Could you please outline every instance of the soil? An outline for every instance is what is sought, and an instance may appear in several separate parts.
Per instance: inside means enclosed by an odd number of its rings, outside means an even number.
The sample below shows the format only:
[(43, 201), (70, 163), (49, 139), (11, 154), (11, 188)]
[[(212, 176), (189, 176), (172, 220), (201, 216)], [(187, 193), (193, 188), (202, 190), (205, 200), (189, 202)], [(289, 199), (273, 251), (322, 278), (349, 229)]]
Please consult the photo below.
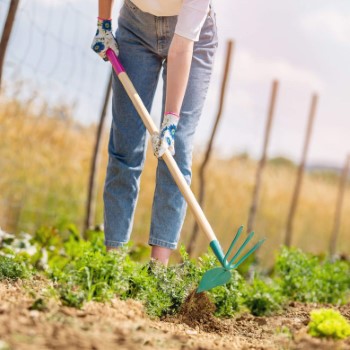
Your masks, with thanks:
[[(199, 350), (214, 349), (256, 349), (278, 349), (323, 350), (350, 349), (350, 339), (346, 341), (335, 341), (311, 338), (307, 333), (310, 310), (326, 305), (291, 303), (281, 314), (269, 317), (255, 317), (247, 313), (242, 313), (231, 319), (218, 319), (213, 316), (214, 307), (205, 294), (201, 295), (191, 294), (181, 310), (178, 316), (162, 320), (149, 318), (145, 313), (142, 304), (133, 300), (122, 301), (116, 298), (107, 303), (89, 302), (80, 310), (64, 306), (50, 294), (50, 287), (55, 287), (52, 283), (41, 277), (37, 277), (30, 281), (0, 282), (0, 349), (63, 349), (152, 349), (195, 349)], [(350, 304), (337, 308), (350, 321)], [(37, 302), (41, 311), (31, 309), (34, 300), (43, 299), (44, 303)]]

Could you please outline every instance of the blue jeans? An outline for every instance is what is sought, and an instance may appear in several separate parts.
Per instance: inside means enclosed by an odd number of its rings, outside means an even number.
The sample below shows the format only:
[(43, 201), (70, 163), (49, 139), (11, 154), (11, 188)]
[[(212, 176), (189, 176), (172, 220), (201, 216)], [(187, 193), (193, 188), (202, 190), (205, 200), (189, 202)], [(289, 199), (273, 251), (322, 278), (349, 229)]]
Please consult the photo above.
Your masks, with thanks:
[[(104, 189), (104, 207), (105, 245), (109, 247), (118, 247), (129, 242), (140, 185), (140, 177), (144, 164), (147, 140), (145, 127), (118, 79), (114, 73), (113, 82), (112, 122), (108, 150), (109, 158)], [(162, 67), (162, 76), (165, 83), (167, 75), (167, 54), (174, 32), (178, 16), (158, 17), (141, 11), (130, 0), (126, 0), (120, 12), (116, 36), (120, 51), (119, 58), (149, 112), (150, 111)], [(181, 116), (175, 136), (175, 159), (188, 184), (191, 182), (191, 174), (193, 142), (196, 127), (200, 117), (208, 89), (217, 42), (215, 15), (211, 9), (202, 28), (199, 41), (195, 42), (189, 80), (181, 111)], [(172, 249), (176, 249), (186, 212), (187, 205), (163, 160), (159, 159), (156, 176), (156, 185), (153, 202), (149, 244)], [(165, 89), (166, 85), (164, 82), (163, 99), (163, 115), (164, 113)]]

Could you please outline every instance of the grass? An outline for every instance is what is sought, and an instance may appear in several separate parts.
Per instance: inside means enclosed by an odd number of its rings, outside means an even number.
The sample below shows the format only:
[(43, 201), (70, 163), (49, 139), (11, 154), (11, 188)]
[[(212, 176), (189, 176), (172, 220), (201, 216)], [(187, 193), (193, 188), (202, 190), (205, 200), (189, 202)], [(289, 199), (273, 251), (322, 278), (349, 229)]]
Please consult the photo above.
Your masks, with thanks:
[[(62, 113), (59, 109), (34, 113), (23, 104), (13, 100), (0, 104), (0, 124), (3, 137), (0, 138), (0, 165), (2, 170), (0, 180), (0, 210), (2, 214), (0, 225), (9, 232), (32, 231), (43, 225), (54, 225), (59, 228), (71, 222), (81, 227), (84, 219), (89, 167), (94, 140), (95, 126), (84, 127), (73, 121), (69, 116), (62, 119)], [(224, 247), (228, 246), (239, 226), (246, 223), (250, 205), (257, 162), (246, 157), (236, 157), (224, 160), (220, 159), (211, 160), (207, 173), (207, 183), (204, 210), (220, 241)], [(320, 254), (327, 251), (333, 221), (337, 190), (337, 179), (326, 175), (314, 175), (306, 174), (304, 181), (299, 204), (295, 219), (293, 244), (309, 252)], [(289, 162), (278, 160), (269, 163), (264, 174), (260, 205), (255, 226), (257, 238), (268, 237), (258, 256), (263, 265), (271, 265), (273, 258), (272, 252), (276, 251), (283, 241), (284, 231), (297, 170)], [(147, 244), (154, 187), (156, 161), (150, 151), (142, 177), (140, 197), (135, 217), (132, 239), (135, 243)], [(99, 170), (96, 219), (95, 223), (103, 223), (102, 191), (107, 161), (108, 130), (105, 130)], [(346, 234), (350, 229), (350, 215), (343, 215), (338, 248), (345, 253), (342, 247), (348, 247)], [(183, 229), (181, 243), (186, 243), (192, 231), (194, 219), (189, 210)], [(197, 173), (200, 156), (194, 159), (192, 188), (196, 194), (198, 186)], [(206, 239), (198, 239), (195, 254), (199, 254), (207, 250)], [(348, 187), (345, 197), (343, 213), (350, 212), (350, 192)], [(178, 252), (174, 257), (176, 261), (180, 258)]]

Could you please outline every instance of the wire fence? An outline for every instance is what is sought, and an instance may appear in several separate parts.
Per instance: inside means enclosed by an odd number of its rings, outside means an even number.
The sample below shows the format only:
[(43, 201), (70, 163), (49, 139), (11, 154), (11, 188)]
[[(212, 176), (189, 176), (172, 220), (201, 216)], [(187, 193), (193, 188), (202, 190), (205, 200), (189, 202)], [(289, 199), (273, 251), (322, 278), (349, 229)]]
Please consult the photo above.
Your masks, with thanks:
[[(0, 205), (1, 211), (1, 226), (12, 231), (25, 230), (32, 231), (41, 224), (57, 223), (57, 218), (69, 211), (69, 207), (84, 207), (86, 190), (81, 186), (78, 192), (82, 195), (77, 196), (64, 190), (53, 194), (53, 184), (61, 183), (62, 187), (66, 182), (63, 177), (75, 175), (62, 173), (53, 162), (55, 158), (61, 163), (65, 161), (62, 157), (50, 156), (50, 152), (81, 152), (73, 133), (80, 128), (87, 128), (90, 141), (93, 133), (93, 127), (89, 128), (89, 123), (97, 123), (105, 92), (105, 85), (110, 72), (109, 66), (101, 64), (100, 60), (89, 48), (91, 39), (95, 29), (95, 20), (92, 9), (96, 5), (94, 1), (77, 2), (67, 1), (32, 1), (20, 0), (18, 6), (6, 53), (3, 69), (0, 99), (2, 117), (0, 127), (2, 136), (0, 167), (9, 177), (3, 177), (3, 188)], [(13, 1), (0, 0), (0, 22), (4, 27), (6, 16)], [(70, 219), (79, 226), (82, 222), (83, 210), (79, 210), (79, 215), (65, 214), (66, 220)], [(86, 147), (83, 161), (88, 164), (92, 148), (91, 141), (87, 145), (82, 143), (81, 147)], [(19, 149), (16, 157), (8, 151), (14, 141)], [(37, 164), (36, 169), (30, 170), (30, 158)], [(43, 126), (48, 116), (52, 118), (48, 126)], [(41, 154), (41, 160), (36, 159), (39, 150)], [(11, 141), (11, 133), (17, 133)], [(59, 147), (52, 147), (54, 141)]]
[[(14, 96), (27, 100), (27, 103), (36, 107), (42, 103), (48, 108), (59, 105), (64, 105), (74, 108), (75, 115), (86, 123), (96, 121), (104, 92), (104, 88), (110, 69), (107, 65), (100, 64), (100, 59), (88, 50), (95, 24), (91, 9), (95, 5), (95, 1), (85, 1), (84, 7), (78, 0), (76, 8), (75, 2), (65, 1), (61, 3), (57, 1), (20, 0), (9, 44), (7, 48), (5, 66), (3, 74), (3, 86), (2, 99)], [(0, 0), (1, 23), (4, 23), (10, 1)], [(63, 118), (65, 112), (61, 111)]]

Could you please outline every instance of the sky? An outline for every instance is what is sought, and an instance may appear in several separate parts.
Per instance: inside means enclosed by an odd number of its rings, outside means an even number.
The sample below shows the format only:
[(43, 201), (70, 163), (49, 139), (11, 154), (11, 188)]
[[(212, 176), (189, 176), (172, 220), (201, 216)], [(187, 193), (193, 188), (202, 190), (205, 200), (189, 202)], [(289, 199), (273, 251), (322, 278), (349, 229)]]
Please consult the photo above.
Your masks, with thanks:
[[(217, 21), (219, 44), (211, 83), (202, 117), (196, 135), (196, 147), (203, 149), (206, 145), (218, 108), (218, 100), (225, 58), (227, 40), (234, 40), (234, 51), (223, 113), (214, 144), (216, 153), (222, 157), (247, 151), (252, 157), (259, 158), (262, 148), (264, 131), (272, 82), (276, 78), (280, 83), (268, 151), (269, 157), (286, 156), (296, 162), (300, 161), (312, 94), (318, 93), (319, 100), (307, 163), (342, 166), (350, 149), (350, 1), (346, 0), (303, 0), (213, 0)], [(75, 108), (74, 117), (82, 123), (97, 122), (110, 69), (90, 48), (96, 28), (97, 0), (21, 0), (5, 62), (4, 83), (8, 94), (14, 93), (13, 82), (23, 81), (22, 97), (29, 96), (35, 92), (53, 104), (58, 101), (73, 104)], [(161, 82), (158, 87), (151, 115), (159, 123), (161, 106)], [(10, 0), (0, 0), (0, 26), (2, 27)], [(118, 12), (121, 2), (117, 0), (114, 12), (114, 28), (116, 29)], [(109, 107), (107, 127), (110, 125), (111, 115)]]

